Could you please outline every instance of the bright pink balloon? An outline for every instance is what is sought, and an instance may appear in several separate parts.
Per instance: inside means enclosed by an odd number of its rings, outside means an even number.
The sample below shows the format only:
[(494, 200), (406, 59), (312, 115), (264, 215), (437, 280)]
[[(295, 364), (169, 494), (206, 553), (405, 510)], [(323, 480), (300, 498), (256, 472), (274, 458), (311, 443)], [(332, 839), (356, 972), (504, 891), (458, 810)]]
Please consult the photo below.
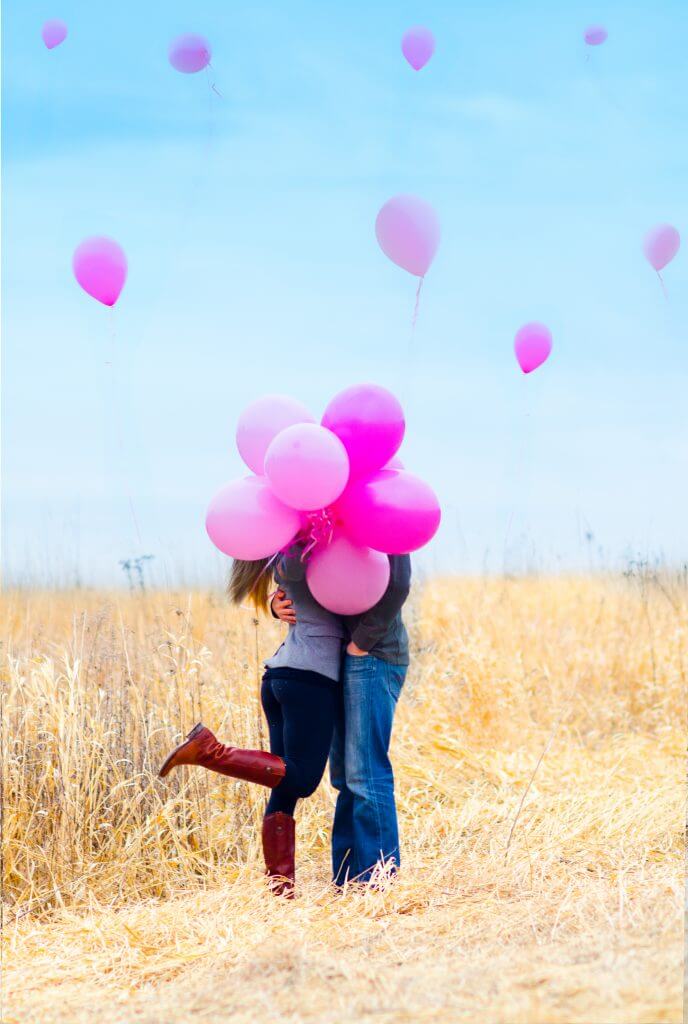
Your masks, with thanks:
[(415, 276), (424, 277), (432, 263), (440, 241), (440, 226), (436, 213), (429, 203), (413, 195), (397, 195), (384, 204), (377, 215), (375, 227), (377, 240), (384, 253), (393, 262)]
[(530, 373), (546, 361), (550, 354), (552, 347), (552, 337), (548, 327), (535, 321), (522, 326), (515, 335), (514, 348), (517, 360), (524, 374)]
[(202, 36), (195, 34), (186, 34), (178, 36), (170, 43), (168, 54), (170, 63), (177, 71), (187, 74), (197, 73), (202, 70), (209, 64), (211, 57), (211, 49), (207, 40)]
[(405, 429), (404, 411), (393, 394), (380, 386), (372, 384), (364, 384), (348, 388), (336, 395), (328, 405), (322, 419), (322, 424), (336, 435), (343, 443), (349, 458), (351, 479), (367, 476), (385, 464), (395, 455), (403, 440)]
[(248, 467), (260, 476), (264, 471), (265, 455), (268, 447), (274, 437), (287, 427), (297, 423), (314, 422), (314, 418), (303, 404), (287, 396), (271, 394), (257, 399), (242, 412), (238, 422), (236, 433), (236, 443), (242, 458)]
[(105, 305), (112, 306), (117, 302), (127, 277), (127, 261), (125, 253), (119, 244), (110, 238), (98, 236), (86, 239), (76, 249), (73, 256), (73, 271), (79, 285), (91, 296)]
[(645, 257), (657, 272), (663, 269), (676, 255), (680, 247), (680, 234), (671, 224), (660, 224), (651, 229), (645, 236), (643, 246)]
[(338, 615), (353, 615), (362, 613), (375, 605), (386, 591), (390, 576), (389, 557), (376, 551), (356, 545), (345, 537), (339, 535), (326, 547), (316, 551), (308, 563), (306, 576), (308, 585), (313, 597), (325, 608)]
[(388, 554), (401, 554), (413, 552), (428, 543), (436, 533), (440, 523), (441, 513), (438, 500), (432, 489), (423, 481), (409, 472), (382, 469), (368, 479), (353, 483), (344, 493), (334, 509), (335, 520), (353, 541)]
[(401, 46), (403, 54), (412, 68), (417, 71), (424, 67), (433, 55), (435, 47), (435, 40), (431, 31), (423, 26), (415, 26), (406, 31), (402, 39)]
[(584, 30), (584, 40), (587, 45), (596, 46), (603, 44), (608, 39), (608, 32), (602, 25), (591, 25)]
[(265, 455), (265, 472), (277, 497), (292, 508), (304, 511), (314, 511), (328, 506), (342, 494), (349, 477), (349, 460), (344, 446), (337, 436), (325, 427), (311, 423), (299, 423), (283, 429), (271, 442)]
[(45, 22), (42, 28), (41, 34), (45, 45), (49, 50), (59, 45), (66, 39), (68, 32), (67, 25), (62, 21), (58, 19), (52, 19)]
[(285, 547), (299, 531), (301, 522), (299, 513), (280, 502), (264, 477), (250, 476), (227, 484), (213, 497), (206, 514), (206, 530), (213, 544), (224, 553), (238, 559), (255, 560), (272, 556)]

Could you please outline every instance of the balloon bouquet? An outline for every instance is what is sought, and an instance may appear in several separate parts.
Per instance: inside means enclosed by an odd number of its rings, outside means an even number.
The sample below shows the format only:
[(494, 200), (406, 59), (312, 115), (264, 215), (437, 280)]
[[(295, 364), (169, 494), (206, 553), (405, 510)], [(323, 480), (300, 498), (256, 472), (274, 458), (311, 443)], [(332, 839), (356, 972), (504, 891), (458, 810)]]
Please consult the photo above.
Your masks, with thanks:
[(249, 560), (274, 559), (300, 541), (309, 589), (322, 606), (339, 615), (359, 614), (373, 606), (385, 594), (390, 574), (388, 555), (413, 552), (430, 541), (439, 527), (441, 514), (438, 501), (430, 486), (406, 470), (395, 456), (405, 434), (403, 407), (389, 391), (374, 384), (352, 386), (332, 398), (319, 425), (302, 404), (286, 396), (270, 395), (257, 400), (241, 414), (236, 433), (238, 451), (254, 475), (227, 483), (212, 499), (206, 515), (206, 529), (211, 540), (220, 551), (235, 558)]

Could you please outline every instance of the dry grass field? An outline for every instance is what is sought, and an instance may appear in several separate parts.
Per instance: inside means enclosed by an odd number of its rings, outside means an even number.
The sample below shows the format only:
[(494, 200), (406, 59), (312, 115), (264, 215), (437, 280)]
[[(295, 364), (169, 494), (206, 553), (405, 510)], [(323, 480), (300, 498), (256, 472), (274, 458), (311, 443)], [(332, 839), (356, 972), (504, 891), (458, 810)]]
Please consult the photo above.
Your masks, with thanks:
[(258, 836), (264, 791), (195, 770), (179, 771), (162, 783), (154, 774), (168, 748), (201, 717), (222, 738), (247, 747), (266, 741), (257, 696), (257, 661), (277, 643), (278, 624), (228, 609), (221, 595), (201, 593), (7, 593), (0, 599), (3, 715), (3, 1022), (135, 1024), (196, 1022), (474, 1022), (518, 1024), (679, 1022), (682, 1004), (687, 615), (686, 580), (640, 572), (629, 577), (504, 580), (446, 580), (417, 591), (411, 609), (413, 668), (400, 703), (393, 746), (401, 816), (403, 868), (397, 881), (377, 891), (332, 892), (328, 884), (328, 832), (334, 798), (327, 783), (298, 812), (298, 896), (292, 903), (271, 897), (262, 881)]

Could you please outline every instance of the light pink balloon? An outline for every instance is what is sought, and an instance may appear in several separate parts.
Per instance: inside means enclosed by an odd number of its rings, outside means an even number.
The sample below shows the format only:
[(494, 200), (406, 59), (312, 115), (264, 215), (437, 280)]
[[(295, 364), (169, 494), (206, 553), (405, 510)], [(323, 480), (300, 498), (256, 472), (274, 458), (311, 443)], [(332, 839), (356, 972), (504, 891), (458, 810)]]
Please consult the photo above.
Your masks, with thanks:
[(533, 322), (525, 325), (518, 330), (515, 336), (514, 347), (517, 360), (524, 374), (530, 373), (546, 361), (550, 354), (552, 347), (552, 338), (551, 333), (545, 325), (537, 322)]
[(343, 443), (349, 458), (351, 480), (368, 475), (381, 467), (395, 455), (403, 440), (405, 429), (404, 411), (394, 395), (386, 389), (374, 384), (364, 384), (350, 387), (339, 393), (328, 404), (322, 419), (322, 424), (336, 435)]
[(309, 588), (314, 598), (325, 608), (338, 615), (353, 615), (362, 613), (375, 605), (386, 591), (390, 576), (390, 567), (388, 557), (372, 549), (356, 545), (344, 536), (338, 536), (326, 547), (315, 552), (308, 563), (306, 577)]
[(602, 44), (608, 39), (608, 33), (605, 27), (600, 25), (591, 25), (586, 28), (584, 32), (584, 40), (587, 45), (592, 46), (597, 46)]
[(382, 468), (392, 470), (402, 470), (406, 468), (403, 462), (398, 456), (395, 456), (387, 462)]
[(58, 19), (52, 19), (45, 22), (42, 28), (41, 34), (45, 45), (48, 49), (52, 49), (59, 45), (66, 39), (68, 32), (67, 25), (62, 21)]
[(354, 542), (390, 554), (401, 554), (413, 552), (428, 543), (436, 533), (440, 523), (441, 513), (438, 500), (432, 489), (421, 479), (406, 471), (382, 469), (368, 479), (359, 481), (348, 487), (334, 508), (335, 521)]
[(277, 497), (292, 508), (304, 511), (314, 511), (327, 507), (341, 495), (349, 478), (349, 460), (344, 446), (336, 435), (324, 427), (314, 423), (299, 423), (283, 429), (271, 442), (265, 455), (265, 473)]
[(432, 263), (440, 241), (440, 225), (436, 213), (429, 203), (413, 195), (398, 195), (389, 200), (382, 207), (377, 215), (375, 227), (377, 240), (384, 253), (393, 262), (415, 276), (424, 277)]
[(645, 257), (657, 272), (663, 269), (676, 255), (680, 247), (680, 234), (671, 224), (661, 224), (654, 227), (644, 236), (643, 248)]
[(214, 496), (208, 508), (206, 518), (206, 530), (213, 544), (224, 553), (238, 559), (255, 560), (272, 556), (285, 547), (295, 536), (300, 528), (301, 520), (298, 512), (279, 501), (264, 477), (250, 476), (227, 484)]
[(111, 238), (98, 236), (86, 239), (76, 249), (73, 256), (73, 271), (79, 285), (91, 296), (105, 305), (112, 306), (117, 302), (127, 277), (127, 258), (121, 246)]
[(242, 458), (248, 467), (260, 476), (264, 471), (265, 454), (270, 443), (276, 435), (287, 427), (297, 423), (307, 422), (314, 423), (314, 418), (303, 404), (287, 396), (271, 394), (262, 397), (253, 402), (241, 413), (236, 430), (236, 443)]
[(435, 40), (431, 31), (423, 26), (414, 26), (406, 31), (402, 38), (401, 49), (407, 61), (413, 69), (417, 71), (424, 67), (433, 55), (435, 47)]
[(207, 40), (200, 35), (188, 33), (178, 36), (170, 43), (168, 52), (169, 62), (177, 71), (187, 74), (192, 74), (201, 71), (209, 64), (211, 57), (211, 49)]

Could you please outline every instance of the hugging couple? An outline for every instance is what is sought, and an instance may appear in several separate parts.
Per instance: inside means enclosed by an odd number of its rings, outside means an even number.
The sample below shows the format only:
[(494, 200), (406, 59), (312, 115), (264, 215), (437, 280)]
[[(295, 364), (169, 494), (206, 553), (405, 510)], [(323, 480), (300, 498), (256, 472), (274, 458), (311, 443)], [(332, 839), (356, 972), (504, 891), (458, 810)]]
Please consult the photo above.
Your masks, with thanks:
[[(198, 765), (230, 777), (263, 785), (271, 790), (263, 822), (262, 841), (266, 870), (273, 893), (293, 896), (295, 872), (295, 808), (298, 800), (309, 797), (320, 783), (329, 755), (331, 784), (338, 791), (332, 833), (332, 864), (334, 884), (341, 887), (346, 881), (369, 882), (380, 866), (393, 873), (399, 865), (399, 843), (392, 768), (388, 753), (395, 709), (408, 667), (408, 638), (400, 612), (409, 592), (411, 571), (409, 555), (390, 556), (390, 583), (377, 605), (359, 616), (339, 617), (318, 604), (307, 587), (302, 544), (276, 559), (234, 562), (228, 588), (231, 600), (237, 604), (248, 598), (289, 625), (288, 635), (273, 657), (267, 660), (260, 695), (269, 730), (270, 752), (240, 749), (220, 743), (209, 729), (199, 723), (167, 758), (159, 773), (162, 778), (178, 765)], [(271, 598), (272, 578), (278, 589)]]

